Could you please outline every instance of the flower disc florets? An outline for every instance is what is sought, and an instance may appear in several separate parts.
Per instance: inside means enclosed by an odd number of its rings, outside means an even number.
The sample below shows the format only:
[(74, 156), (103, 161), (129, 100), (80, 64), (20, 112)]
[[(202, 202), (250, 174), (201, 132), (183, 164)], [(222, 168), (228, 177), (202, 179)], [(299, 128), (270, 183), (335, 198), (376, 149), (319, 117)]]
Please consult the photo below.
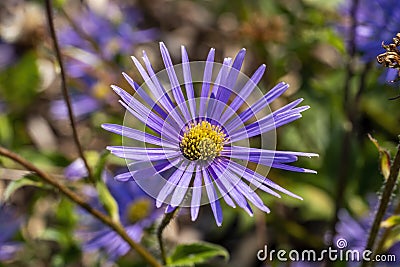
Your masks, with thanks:
[(184, 156), (188, 159), (192, 161), (197, 160), (202, 160), (206, 161), (211, 160), (220, 155), (220, 153), (223, 149), (223, 145), (227, 138), (221, 127), (217, 125), (214, 125), (207, 121), (202, 121), (198, 123), (191, 123), (185, 127), (185, 131), (182, 139), (180, 143), (180, 148)]

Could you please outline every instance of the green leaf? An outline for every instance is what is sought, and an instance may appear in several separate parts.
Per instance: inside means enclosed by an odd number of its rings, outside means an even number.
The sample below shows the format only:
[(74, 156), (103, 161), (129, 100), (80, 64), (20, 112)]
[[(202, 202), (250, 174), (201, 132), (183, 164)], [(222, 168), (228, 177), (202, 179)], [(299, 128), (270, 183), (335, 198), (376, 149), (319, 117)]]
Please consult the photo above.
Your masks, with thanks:
[(41, 182), (37, 180), (39, 179), (34, 175), (29, 175), (25, 176), (17, 180), (14, 180), (10, 183), (9, 184), (5, 190), (2, 198), (4, 202), (8, 200), (13, 193), (20, 188), (26, 186), (31, 186), (42, 187), (46, 186)]
[(381, 227), (383, 227), (387, 228), (395, 226), (400, 224), (400, 215), (394, 215), (392, 216), (391, 216), (387, 219), (385, 221), (381, 222)]
[(0, 143), (4, 145), (5, 144), (10, 144), (12, 141), (14, 136), (13, 131), (13, 130), (10, 118), (2, 114), (0, 116)]
[(100, 180), (96, 184), (96, 188), (99, 195), (100, 202), (101, 202), (103, 206), (115, 222), (119, 222), (120, 221), (119, 214), (119, 210), (118, 205), (116, 201), (111, 194), (104, 182)]
[(38, 68), (36, 61), (37, 57), (34, 52), (30, 52), (24, 54), (19, 61), (14, 64), (0, 73), (0, 94), (5, 99), (7, 103), (18, 103), (18, 105), (12, 105), (13, 108), (21, 112), (25, 112), (25, 107), (31, 103), (35, 98), (38, 92), (37, 90), (40, 82), (40, 78)]
[(382, 174), (386, 180), (387, 179), (389, 178), (390, 172), (391, 163), (390, 156), (389, 152), (385, 149), (384, 149), (379, 145), (378, 141), (369, 134), (368, 135), (368, 136), (372, 143), (375, 145), (379, 152), (380, 156), (380, 166)]
[(96, 182), (101, 180), (103, 171), (105, 166), (107, 157), (110, 153), (108, 150), (104, 150), (100, 155), (94, 167), (94, 179)]
[(187, 266), (194, 266), (194, 264), (204, 263), (213, 258), (218, 256), (222, 256), (225, 260), (229, 260), (229, 254), (227, 250), (223, 247), (218, 245), (213, 244), (204, 242), (197, 242), (199, 243), (186, 244), (182, 244), (177, 246), (171, 256), (167, 259), (168, 267)]

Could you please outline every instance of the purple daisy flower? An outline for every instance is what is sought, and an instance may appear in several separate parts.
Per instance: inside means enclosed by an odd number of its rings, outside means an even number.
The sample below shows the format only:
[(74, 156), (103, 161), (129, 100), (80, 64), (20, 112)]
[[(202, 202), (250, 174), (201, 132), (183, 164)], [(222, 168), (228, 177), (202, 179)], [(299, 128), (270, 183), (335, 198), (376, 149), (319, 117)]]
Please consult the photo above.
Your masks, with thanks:
[[(147, 195), (135, 182), (128, 184), (113, 180), (112, 174), (107, 171), (103, 171), (103, 177), (108, 189), (118, 205), (119, 211), (119, 215), (121, 223), (130, 237), (136, 242), (140, 242), (142, 238), (145, 229), (151, 226), (159, 216), (159, 212), (154, 207), (154, 200)], [(83, 250), (86, 251), (100, 250), (105, 252), (109, 260), (114, 261), (130, 251), (130, 246), (121, 237), (108, 227), (96, 220), (91, 216), (82, 211), (80, 218), (80, 222), (82, 229), (78, 231), (78, 236), (83, 239)], [(99, 198), (95, 189), (91, 187), (86, 187), (84, 191), (85, 195), (89, 197), (92, 206), (102, 210)], [(73, 174), (74, 180), (80, 174), (84, 175), (80, 161), (69, 168), (69, 172)], [(71, 172), (72, 167), (77, 169)]]
[[(139, 125), (138, 121), (143, 123), (145, 128), (141, 131), (124, 125), (102, 124), (104, 129), (123, 136), (123, 146), (111, 146), (107, 147), (114, 155), (126, 159), (130, 171), (116, 176), (115, 179), (122, 181), (135, 180), (144, 190), (155, 198), (157, 208), (164, 203), (168, 204), (166, 211), (171, 211), (180, 206), (190, 206), (192, 221), (197, 218), (200, 205), (210, 203), (217, 225), (221, 226), (223, 217), (219, 199), (221, 196), (229, 206), (242, 208), (252, 216), (253, 213), (249, 203), (266, 212), (270, 211), (254, 191), (258, 188), (277, 197), (281, 197), (275, 190), (299, 199), (301, 198), (276, 184), (253, 169), (246, 167), (247, 163), (298, 172), (315, 173), (315, 171), (289, 165), (301, 156), (311, 157), (318, 155), (311, 153), (280, 151), (243, 146), (247, 142), (268, 133), (267, 143), (275, 141), (275, 129), (300, 118), (302, 111), (307, 110), (310, 106), (298, 106), (303, 99), (296, 100), (268, 115), (268, 105), (288, 89), (288, 84), (281, 82), (266, 94), (256, 97), (256, 86), (265, 71), (265, 65), (261, 65), (250, 78), (239, 72), (247, 50), (241, 49), (235, 59), (226, 58), (222, 65), (214, 62), (215, 49), (211, 49), (205, 62), (189, 62), (186, 49), (182, 46), (182, 65), (173, 66), (169, 53), (164, 44), (160, 43), (161, 54), (166, 70), (156, 75), (145, 52), (143, 58), (146, 69), (132, 56), (134, 62), (146, 83), (141, 87), (123, 72), (125, 78), (136, 92), (136, 97), (132, 96), (117, 86), (112, 86), (113, 90), (121, 97), (120, 103), (127, 109), (125, 123), (132, 122), (133, 127)], [(149, 147), (130, 146), (135, 142)], [(204, 194), (209, 198), (202, 201)], [(200, 70), (200, 76), (195, 70)], [(258, 119), (257, 114), (263, 116)], [(143, 103), (137, 99), (143, 99)]]
[[(77, 118), (82, 118), (101, 108), (105, 102), (111, 101), (111, 99), (102, 85), (109, 80), (114, 80), (111, 69), (117, 65), (117, 59), (127, 53), (131, 53), (136, 45), (154, 40), (158, 36), (158, 31), (153, 28), (141, 30), (138, 25), (142, 19), (140, 12), (136, 9), (130, 6), (119, 6), (109, 3), (107, 12), (102, 13), (88, 8), (74, 14), (72, 19), (74, 26), (69, 24), (59, 30), (59, 42), (66, 57), (65, 66), (68, 76), (80, 81), (76, 83), (82, 87), (81, 93), (77, 89), (71, 98), (74, 112)], [(59, 119), (67, 119), (68, 115), (67, 108), (63, 100), (52, 101), (50, 111), (54, 118)]]

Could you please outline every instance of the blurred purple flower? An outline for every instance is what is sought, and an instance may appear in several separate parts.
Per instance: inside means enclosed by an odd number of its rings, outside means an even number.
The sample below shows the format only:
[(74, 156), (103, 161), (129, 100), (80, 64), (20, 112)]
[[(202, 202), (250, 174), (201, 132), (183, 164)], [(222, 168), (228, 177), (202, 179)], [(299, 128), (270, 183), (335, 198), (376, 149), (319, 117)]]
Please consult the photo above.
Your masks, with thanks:
[[(336, 231), (337, 233), (334, 239), (336, 243), (343, 238), (346, 242), (346, 250), (356, 250), (360, 252), (363, 252), (367, 243), (367, 241), (372, 223), (373, 217), (369, 214), (360, 218), (355, 218), (350, 215), (347, 210), (341, 210), (338, 215), (339, 222), (336, 225)], [(396, 262), (387, 262), (383, 263), (383, 266), (397, 266), (400, 259), (400, 241), (395, 243), (384, 252), (387, 254), (396, 255)], [(371, 213), (377, 208), (378, 200), (376, 196), (370, 199), (370, 204), (371, 210), (368, 212)], [(388, 218), (393, 211), (393, 207), (390, 205), (389, 210), (386, 214), (385, 218)], [(382, 228), (379, 234), (380, 236), (382, 233)]]
[[(183, 73), (186, 91), (182, 90), (177, 74), (173, 67), (169, 52), (164, 43), (160, 43), (162, 58), (171, 84), (165, 85), (159, 81), (145, 52), (143, 56), (147, 72), (137, 59), (133, 57), (134, 62), (150, 89), (153, 99), (126, 74), (124, 76), (137, 94), (132, 96), (117, 86), (111, 86), (120, 97), (120, 102), (130, 114), (154, 131), (155, 135), (125, 126), (113, 124), (103, 124), (102, 127), (125, 138), (158, 146), (154, 147), (110, 146), (106, 148), (115, 155), (130, 161), (129, 166), (132, 170), (114, 178), (123, 181), (139, 180), (145, 177), (159, 177), (159, 184), (165, 182), (162, 188), (155, 194), (157, 208), (167, 202), (167, 213), (181, 205), (188, 190), (193, 190), (190, 206), (193, 221), (197, 218), (201, 202), (202, 188), (204, 184), (217, 225), (221, 226), (223, 219), (222, 211), (217, 189), (228, 205), (236, 207), (234, 201), (250, 215), (254, 215), (249, 202), (263, 211), (269, 213), (269, 209), (250, 185), (277, 197), (281, 196), (275, 190), (296, 198), (301, 198), (276, 184), (272, 181), (242, 164), (243, 160), (275, 168), (304, 173), (317, 173), (314, 171), (289, 165), (297, 160), (299, 156), (312, 157), (317, 155), (313, 153), (268, 150), (241, 146), (239, 141), (245, 141), (252, 137), (261, 135), (300, 118), (303, 111), (307, 110), (309, 106), (296, 107), (302, 102), (301, 98), (248, 125), (244, 125), (253, 115), (265, 108), (288, 89), (288, 85), (282, 81), (255, 103), (236, 116), (236, 112), (255, 89), (265, 70), (265, 64), (259, 67), (245, 85), (241, 83), (238, 95), (230, 103), (230, 99), (246, 54), (246, 49), (240, 50), (235, 59), (226, 58), (215, 81), (211, 81), (215, 49), (210, 50), (205, 66), (200, 100), (196, 102), (189, 59), (185, 47), (181, 46)], [(149, 105), (151, 109), (137, 99), (138, 94)], [(171, 88), (171, 94), (167, 93), (166, 88)]]
[(6, 113), (6, 106), (4, 102), (0, 99), (0, 114), (4, 113), (5, 111)]
[[(86, 9), (79, 12), (75, 13), (72, 19), (74, 25), (68, 25), (59, 30), (59, 42), (63, 49), (67, 51), (68, 59), (65, 64), (69, 75), (75, 77), (82, 77), (88, 75), (88, 69), (95, 68), (97, 64), (101, 64), (105, 60), (112, 60), (118, 55), (131, 54), (135, 45), (148, 42), (153, 40), (158, 36), (158, 31), (154, 28), (142, 30), (138, 28), (138, 24), (142, 19), (140, 12), (136, 9), (130, 6), (125, 6), (119, 7), (108, 3), (108, 9), (115, 12), (106, 12), (103, 14), (90, 9)], [(117, 18), (113, 17), (115, 13), (120, 14), (121, 17)]]
[[(159, 216), (160, 212), (155, 209), (155, 204), (153, 199), (147, 196), (136, 183), (131, 183), (127, 184), (114, 180), (112, 174), (108, 171), (104, 169), (102, 177), (108, 189), (118, 205), (121, 223), (131, 238), (136, 242), (140, 242), (145, 229), (151, 226)], [(130, 246), (117, 234), (112, 230), (88, 214), (82, 211), (82, 216), (80, 216), (82, 229), (78, 231), (78, 236), (83, 239), (83, 250), (87, 251), (96, 250), (104, 251), (107, 255), (109, 260), (114, 261), (125, 254), (130, 250)], [(68, 179), (75, 180), (86, 176), (87, 172), (82, 160), (78, 159), (66, 168), (64, 173)], [(93, 207), (103, 210), (102, 206), (97, 193), (93, 187), (85, 187), (84, 194), (89, 197), (89, 201)]]
[(11, 259), (15, 254), (17, 252), (21, 249), (22, 245), (21, 243), (17, 242), (10, 241), (19, 228), (20, 227), (21, 219), (10, 207), (0, 206), (0, 261), (5, 261)]
[(81, 179), (84, 177), (86, 177), (88, 174), (86, 167), (83, 160), (80, 158), (78, 158), (65, 168), (64, 172), (64, 176), (69, 180), (73, 181)]
[[(355, 42), (357, 51), (363, 54), (363, 59), (368, 62), (368, 61), (375, 60), (378, 54), (382, 53), (383, 49), (381, 45), (382, 41), (388, 44), (392, 42), (392, 38), (400, 31), (399, 27), (400, 13), (400, 6), (397, 0), (358, 0), (356, 19), (356, 37)], [(350, 16), (350, 10), (353, 1), (347, 0), (344, 7), (342, 5), (342, 11), (346, 16)], [(345, 35), (346, 41), (349, 41), (350, 26), (348, 25), (343, 28), (343, 34)]]
[[(362, 54), (362, 59), (366, 62), (375, 61), (377, 56), (385, 51), (382, 47), (382, 40), (387, 44), (392, 43), (392, 40), (400, 30), (399, 26), (400, 14), (400, 6), (398, 0), (360, 0), (358, 3), (355, 21), (356, 25), (355, 46), (357, 51)], [(347, 44), (349, 44), (351, 27), (350, 25), (339, 26), (339, 31), (343, 34)], [(348, 18), (350, 17), (350, 12), (353, 1), (347, 0), (341, 8), (342, 13)], [(386, 74), (381, 78), (388, 82), (393, 81), (398, 76), (394, 71), (389, 69)]]
[[(97, 110), (102, 106), (101, 102), (97, 99), (89, 95), (82, 94), (78, 95), (71, 96), (71, 103), (75, 118), (81, 118)], [(68, 110), (64, 100), (56, 100), (51, 103), (50, 107), (50, 111), (54, 118), (62, 120), (68, 119)]]
[(0, 38), (0, 70), (1, 70), (12, 64), (14, 62), (16, 55), (14, 47), (10, 44), (3, 42)]
[[(88, 8), (75, 13), (71, 19), (73, 24), (68, 24), (60, 29), (58, 33), (59, 42), (65, 55), (65, 66), (68, 76), (72, 78), (78, 79), (81, 86), (80, 91), (75, 93), (71, 99), (74, 111), (74, 115), (78, 118), (82, 118), (97, 110), (107, 101), (108, 91), (97, 88), (103, 84), (108, 84), (108, 80), (114, 80), (114, 78), (108, 78), (105, 76), (112, 76), (115, 72), (108, 69), (117, 66), (119, 57), (132, 54), (136, 45), (154, 40), (158, 35), (158, 31), (154, 28), (142, 30), (138, 26), (142, 19), (139, 10), (130, 6), (119, 6), (109, 3), (107, 7), (107, 12), (101, 13)], [(59, 100), (51, 103), (51, 113), (55, 119), (68, 119), (67, 107), (63, 101)]]

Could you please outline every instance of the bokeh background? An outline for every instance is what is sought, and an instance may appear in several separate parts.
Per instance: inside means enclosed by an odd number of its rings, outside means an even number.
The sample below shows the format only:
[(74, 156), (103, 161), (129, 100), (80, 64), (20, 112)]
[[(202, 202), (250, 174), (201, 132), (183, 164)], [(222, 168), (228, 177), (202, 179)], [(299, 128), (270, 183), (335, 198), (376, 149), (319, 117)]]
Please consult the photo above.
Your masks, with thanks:
[[(277, 149), (318, 153), (320, 158), (302, 159), (297, 165), (318, 171), (317, 175), (296, 173), (272, 169), (268, 177), (282, 186), (303, 197), (303, 202), (286, 196), (278, 199), (266, 194), (260, 195), (272, 212), (268, 215), (256, 209), (254, 217), (250, 217), (242, 210), (223, 206), (224, 220), (222, 227), (216, 227), (210, 207), (202, 207), (198, 221), (190, 221), (190, 212), (183, 209), (166, 231), (165, 236), (169, 248), (179, 243), (201, 240), (224, 246), (230, 253), (229, 263), (217, 258), (210, 263), (198, 266), (265, 266), (255, 255), (266, 245), (272, 249), (323, 249), (334, 241), (336, 232), (354, 223), (361, 225), (374, 211), (384, 180), (380, 170), (379, 152), (366, 134), (370, 134), (394, 155), (400, 131), (399, 100), (388, 100), (399, 93), (397, 85), (385, 82), (385, 69), (376, 63), (374, 58), (365, 58), (363, 51), (350, 51), (348, 25), (351, 20), (344, 1), (298, 0), (267, 1), (223, 0), (216, 1), (162, 0), (115, 1), (111, 0), (92, 1), (56, 0), (54, 4), (55, 25), (66, 69), (68, 87), (77, 121), (79, 137), (91, 165), (95, 163), (107, 145), (121, 143), (120, 137), (100, 129), (102, 123), (122, 123), (124, 111), (109, 86), (114, 83), (129, 89), (120, 72), (126, 72), (138, 82), (143, 82), (130, 59), (131, 54), (140, 57), (143, 49), (147, 52), (156, 71), (163, 70), (158, 41), (165, 42), (175, 63), (180, 63), (180, 46), (185, 44), (191, 60), (204, 60), (210, 47), (216, 48), (216, 61), (220, 62), (227, 56), (232, 57), (244, 46), (247, 50), (243, 72), (249, 75), (261, 64), (267, 64), (267, 70), (259, 86), (264, 93), (281, 81), (289, 83), (291, 88), (272, 105), (272, 111), (300, 97), (312, 108), (305, 112), (302, 119), (277, 129)], [(78, 158), (61, 92), (60, 71), (56, 61), (46, 18), (43, 1), (6, 0), (0, 2), (0, 144), (18, 153), (76, 190), (83, 190), (86, 186), (79, 171), (67, 167)], [(18, 165), (0, 156), (0, 194), (4, 211), (0, 217), (0, 250), (11, 254), (0, 261), (0, 266), (146, 266), (133, 251), (111, 262), (101, 250), (86, 250), (76, 232), (85, 217), (67, 200), (55, 191), (33, 182), (16, 190), (11, 196), (7, 195), (6, 187), (25, 174)], [(154, 227), (147, 225), (141, 242), (157, 255), (157, 245), (154, 236)], [(114, 174), (125, 162), (110, 155), (106, 164), (107, 171)], [(266, 266), (300, 266), (296, 263), (268, 262)], [(391, 32), (388, 39), (374, 40), (380, 48), (381, 41), (390, 42), (396, 32)], [(367, 238), (367, 229), (356, 237)], [(354, 221), (338, 226), (346, 218)], [(353, 236), (342, 236), (350, 243)], [(334, 266), (348, 266), (343, 261)]]

